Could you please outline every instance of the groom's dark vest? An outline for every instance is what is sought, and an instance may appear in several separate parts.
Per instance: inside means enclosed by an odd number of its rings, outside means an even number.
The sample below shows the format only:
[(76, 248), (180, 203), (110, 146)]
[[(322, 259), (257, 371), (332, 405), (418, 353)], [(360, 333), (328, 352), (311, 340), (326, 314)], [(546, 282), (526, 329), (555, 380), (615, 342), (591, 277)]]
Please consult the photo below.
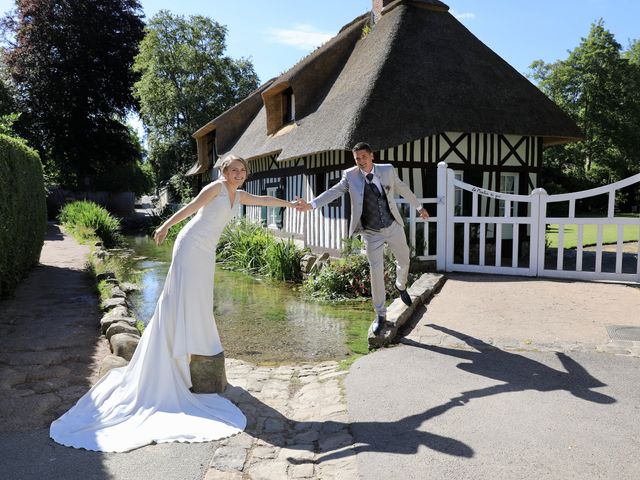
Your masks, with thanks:
[(386, 195), (379, 191), (376, 185), (365, 181), (364, 195), (363, 200), (363, 211), (361, 217), (361, 223), (364, 228), (377, 231), (389, 226), (393, 223), (394, 219), (390, 211)]

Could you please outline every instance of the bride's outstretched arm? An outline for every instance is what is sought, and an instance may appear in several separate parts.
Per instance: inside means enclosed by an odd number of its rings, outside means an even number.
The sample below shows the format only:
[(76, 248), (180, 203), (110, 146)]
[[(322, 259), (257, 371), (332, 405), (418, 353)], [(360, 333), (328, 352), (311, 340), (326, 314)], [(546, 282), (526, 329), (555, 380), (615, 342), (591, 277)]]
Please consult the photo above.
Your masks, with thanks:
[(240, 203), (244, 205), (264, 206), (277, 207), (295, 208), (298, 204), (299, 200), (297, 199), (294, 201), (289, 201), (270, 196), (265, 195), (259, 196), (251, 194), (245, 191), (239, 191), (240, 195)]
[(162, 224), (154, 233), (154, 239), (156, 244), (160, 244), (165, 238), (170, 228), (182, 220), (192, 215), (218, 195), (222, 187), (220, 182), (213, 182), (202, 189), (198, 195), (190, 202), (175, 213)]

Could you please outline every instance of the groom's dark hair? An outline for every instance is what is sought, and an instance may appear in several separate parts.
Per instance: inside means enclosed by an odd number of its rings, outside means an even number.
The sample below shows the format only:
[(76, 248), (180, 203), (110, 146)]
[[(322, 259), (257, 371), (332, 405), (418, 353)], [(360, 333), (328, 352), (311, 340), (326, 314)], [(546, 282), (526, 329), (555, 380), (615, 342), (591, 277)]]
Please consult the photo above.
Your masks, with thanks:
[(368, 152), (369, 153), (373, 153), (373, 151), (371, 147), (368, 143), (364, 142), (358, 142), (357, 144), (353, 146), (352, 151), (353, 152), (359, 151), (360, 150), (364, 150)]

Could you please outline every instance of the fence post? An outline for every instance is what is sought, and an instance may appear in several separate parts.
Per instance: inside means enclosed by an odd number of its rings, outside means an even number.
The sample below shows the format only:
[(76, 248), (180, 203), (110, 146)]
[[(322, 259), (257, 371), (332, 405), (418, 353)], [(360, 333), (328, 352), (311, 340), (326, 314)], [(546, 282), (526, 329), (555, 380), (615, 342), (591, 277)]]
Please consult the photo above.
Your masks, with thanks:
[(416, 209), (409, 203), (409, 228), (410, 246), (412, 250), (412, 254), (416, 256)]
[(446, 263), (446, 244), (447, 222), (447, 211), (446, 207), (447, 195), (447, 166), (446, 162), (439, 162), (437, 166), (437, 240), (436, 263), (436, 269), (439, 271), (445, 271)]
[(532, 208), (531, 216), (532, 220), (531, 226), (530, 247), (530, 266), (533, 276), (539, 276), (544, 269), (545, 251), (546, 245), (545, 241), (546, 227), (546, 207), (548, 194), (544, 188), (536, 188), (530, 194), (535, 196), (531, 204)]

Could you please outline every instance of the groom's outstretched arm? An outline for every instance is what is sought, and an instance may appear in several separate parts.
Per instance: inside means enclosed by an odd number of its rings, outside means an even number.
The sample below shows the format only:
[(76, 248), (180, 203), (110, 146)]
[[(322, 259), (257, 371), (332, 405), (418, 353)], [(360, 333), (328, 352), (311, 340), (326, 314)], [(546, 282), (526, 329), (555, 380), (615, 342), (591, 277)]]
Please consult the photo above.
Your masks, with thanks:
[(394, 186), (396, 191), (404, 198), (409, 201), (412, 206), (418, 210), (420, 217), (425, 219), (429, 217), (428, 213), (411, 189), (399, 178), (394, 167), (393, 171), (394, 181)]
[(349, 190), (348, 186), (347, 173), (343, 172), (341, 180), (335, 185), (314, 199), (309, 202), (312, 208), (318, 208), (323, 206), (342, 196)]

